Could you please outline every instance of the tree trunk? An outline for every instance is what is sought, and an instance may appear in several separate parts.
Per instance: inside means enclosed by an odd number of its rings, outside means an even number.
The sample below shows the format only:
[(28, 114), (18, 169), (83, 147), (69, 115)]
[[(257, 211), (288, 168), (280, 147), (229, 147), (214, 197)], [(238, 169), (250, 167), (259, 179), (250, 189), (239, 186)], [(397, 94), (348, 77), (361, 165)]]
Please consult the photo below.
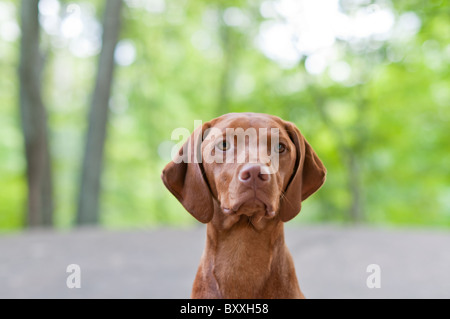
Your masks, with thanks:
[[(358, 162), (357, 146), (347, 145), (344, 141), (344, 135), (342, 129), (331, 120), (324, 107), (325, 103), (324, 99), (320, 93), (316, 92), (316, 89), (310, 84), (309, 89), (310, 93), (313, 97), (321, 118), (326, 126), (330, 129), (337, 139), (337, 148), (346, 167), (348, 176), (347, 183), (348, 191), (351, 196), (351, 201), (349, 207), (349, 213), (350, 221), (356, 224), (363, 222), (364, 220), (363, 204), (362, 199), (363, 192), (361, 184), (361, 173)], [(361, 131), (359, 135), (364, 135)], [(361, 112), (361, 108), (357, 111)]]
[[(231, 32), (230, 28), (221, 21), (219, 29), (220, 33), (221, 44), (223, 55), (224, 55), (223, 60), (222, 70), (220, 76), (219, 88), (218, 93), (218, 99), (217, 112), (218, 116), (228, 113), (229, 99), (231, 76), (232, 50), (230, 42)], [(219, 10), (220, 14), (223, 15), (223, 10)]]
[(238, 53), (236, 49), (236, 41), (235, 36), (233, 33), (232, 27), (226, 24), (223, 17), (227, 7), (226, 3), (221, 3), (218, 8), (219, 20), (219, 26), (218, 33), (220, 41), (220, 46), (223, 53), (221, 68), (219, 71), (219, 83), (218, 92), (217, 109), (216, 114), (219, 116), (230, 112), (230, 104), (232, 85), (234, 78), (233, 69), (237, 62), (238, 56), (237, 58)]
[(362, 209), (361, 191), (362, 189), (360, 179), (361, 179), (359, 166), (357, 161), (356, 154), (352, 152), (347, 152), (346, 156), (347, 158), (348, 182), (348, 188), (351, 195), (350, 217), (353, 223), (359, 223), (363, 222), (364, 217)]
[(27, 169), (27, 184), (28, 188), (27, 209), (27, 225), (31, 227), (52, 226), (53, 204), (51, 166), (47, 127), (47, 116), (41, 94), (41, 84), (43, 61), (39, 48), (40, 36), (38, 1), (23, 0), (21, 6), (21, 40), (19, 73), (20, 85), (20, 110), (22, 127), (24, 139)]
[(99, 220), (99, 199), (101, 188), (101, 176), (103, 164), (103, 157), (109, 111), (109, 102), (113, 78), (114, 68), (114, 54), (120, 32), (122, 0), (107, 0), (104, 14), (102, 48), (99, 59), (98, 70), (95, 87), (92, 99), (90, 113), (88, 117), (89, 126), (86, 140), (79, 195), (79, 203), (77, 215), (77, 225), (97, 224)]

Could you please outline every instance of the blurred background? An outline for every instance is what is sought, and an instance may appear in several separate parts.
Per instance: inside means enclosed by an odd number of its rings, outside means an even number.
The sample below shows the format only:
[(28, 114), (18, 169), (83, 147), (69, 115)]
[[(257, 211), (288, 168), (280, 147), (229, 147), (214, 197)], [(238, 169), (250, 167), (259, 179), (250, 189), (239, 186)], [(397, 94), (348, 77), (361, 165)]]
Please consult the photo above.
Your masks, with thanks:
[[(247, 0), (208, 1), (202, 0), (1, 0), (0, 9), (0, 298), (188, 298), (204, 244), (205, 231), (164, 187), (159, 175), (169, 161), (172, 147), (181, 141), (171, 139), (174, 128), (185, 128), (193, 132), (195, 119), (206, 122), (228, 112), (259, 112), (273, 114), (296, 123), (329, 170), (324, 188), (305, 202), (300, 215), (286, 226), (286, 242), (293, 256), (302, 289), (308, 298), (449, 298), (450, 286), (450, 231), (450, 3), (443, 0)], [(381, 289), (367, 288), (367, 266), (373, 264), (381, 266)], [(70, 264), (80, 265), (82, 289), (67, 288)]]
[(180, 141), (171, 141), (171, 132), (179, 126), (194, 130), (194, 120), (207, 121), (228, 112), (258, 112), (274, 114), (297, 124), (329, 170), (325, 187), (305, 203), (302, 213), (293, 223), (334, 223), (450, 227), (450, 3), (442, 0), (419, 1), (359, 0), (251, 0), (247, 1), (163, 0), (111, 0), (77, 1), (55, 0), (1, 0), (0, 9), (0, 232), (12, 232), (35, 227), (66, 229), (88, 224), (100, 225), (110, 229), (132, 229), (168, 225), (175, 226), (196, 225), (195, 221), (160, 182), (160, 171), (170, 159), (171, 148)]

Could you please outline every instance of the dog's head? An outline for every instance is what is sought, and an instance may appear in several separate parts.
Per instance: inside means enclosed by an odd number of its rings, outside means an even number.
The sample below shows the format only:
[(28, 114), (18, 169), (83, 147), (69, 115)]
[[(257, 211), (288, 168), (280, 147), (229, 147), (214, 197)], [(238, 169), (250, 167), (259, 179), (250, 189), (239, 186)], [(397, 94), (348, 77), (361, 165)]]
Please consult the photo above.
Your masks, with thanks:
[(240, 114), (228, 114), (206, 123), (195, 131), (179, 152), (177, 158), (166, 166), (162, 174), (162, 179), (165, 185), (191, 214), (201, 222), (208, 223), (213, 217), (215, 206), (220, 208), (221, 215), (233, 217), (245, 215), (257, 222), (261, 220), (278, 218), (284, 222), (291, 220), (300, 212), (302, 202), (321, 187), (325, 180), (326, 170), (319, 158), (294, 124), (284, 121), (277, 117), (265, 114), (244, 113)]

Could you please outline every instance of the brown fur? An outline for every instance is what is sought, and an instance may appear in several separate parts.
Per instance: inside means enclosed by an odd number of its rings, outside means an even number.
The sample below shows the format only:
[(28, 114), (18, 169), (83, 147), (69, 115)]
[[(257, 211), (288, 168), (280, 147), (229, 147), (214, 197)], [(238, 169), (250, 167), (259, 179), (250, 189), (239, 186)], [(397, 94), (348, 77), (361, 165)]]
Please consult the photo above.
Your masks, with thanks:
[[(200, 221), (207, 224), (207, 236), (206, 245), (194, 283), (191, 297), (204, 299), (215, 298), (233, 299), (274, 298), (304, 298), (298, 284), (293, 261), (284, 240), (284, 223), (292, 219), (300, 212), (301, 202), (319, 189), (325, 181), (326, 170), (322, 163), (295, 125), (270, 115), (249, 113), (224, 115), (205, 124), (194, 133), (185, 145), (191, 145), (196, 151), (186, 153), (186, 148), (180, 149), (178, 161), (169, 163), (163, 171), (162, 178), (165, 185), (191, 214)], [(279, 170), (264, 181), (258, 179), (254, 173), (246, 182), (242, 181), (243, 172), (249, 169), (248, 160), (250, 155), (259, 152), (248, 144), (242, 154), (232, 149), (234, 158), (245, 155), (246, 163), (195, 163), (200, 153), (205, 156), (212, 152), (220, 152), (215, 146), (225, 133), (226, 128), (258, 129), (263, 128), (278, 128), (280, 132), (280, 142), (286, 146), (286, 151), (279, 156)], [(269, 165), (258, 162), (257, 167)], [(271, 152), (273, 146), (267, 143)], [(190, 163), (186, 163), (189, 155)]]

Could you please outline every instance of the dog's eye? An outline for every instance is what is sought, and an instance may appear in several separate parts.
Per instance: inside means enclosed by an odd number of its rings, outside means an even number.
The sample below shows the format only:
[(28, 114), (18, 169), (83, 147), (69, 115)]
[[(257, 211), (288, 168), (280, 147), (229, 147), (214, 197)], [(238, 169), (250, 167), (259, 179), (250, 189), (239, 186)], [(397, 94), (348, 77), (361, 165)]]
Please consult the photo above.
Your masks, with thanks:
[(230, 149), (231, 146), (229, 142), (225, 140), (222, 141), (217, 144), (217, 148), (222, 151), (226, 151)]
[(286, 151), (286, 146), (284, 144), (280, 143), (275, 146), (275, 151), (278, 153), (282, 153)]

